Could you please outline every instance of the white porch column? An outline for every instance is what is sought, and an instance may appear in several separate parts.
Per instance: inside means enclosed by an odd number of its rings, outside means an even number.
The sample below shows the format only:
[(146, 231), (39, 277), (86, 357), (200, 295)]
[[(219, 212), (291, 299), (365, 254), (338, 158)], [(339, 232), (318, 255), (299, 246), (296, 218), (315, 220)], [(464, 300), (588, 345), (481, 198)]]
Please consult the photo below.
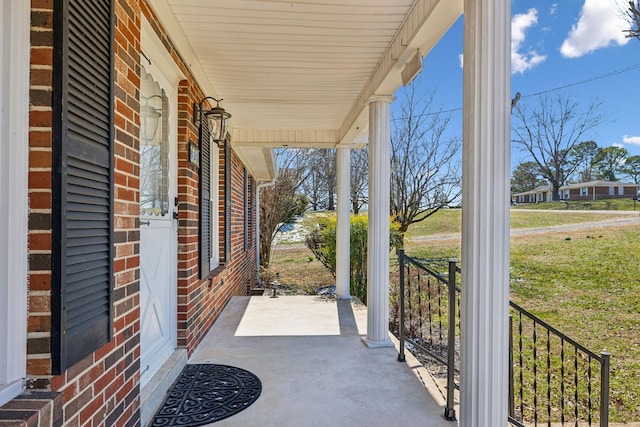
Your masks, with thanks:
[(508, 412), (508, 309), (509, 287), (509, 226), (510, 102), (510, 0), (464, 0), (464, 72), (462, 246), (461, 376), (460, 427), (493, 427), (506, 425)]
[(349, 207), (350, 195), (350, 148), (346, 147), (338, 147), (337, 150), (337, 219), (336, 242), (336, 299), (351, 299), (350, 292), (350, 211)]
[(393, 345), (388, 336), (389, 310), (389, 254), (390, 178), (390, 105), (394, 98), (390, 96), (374, 96), (369, 99), (369, 148), (368, 169), (369, 173), (368, 188), (369, 195), (368, 226), (367, 293), (367, 337), (362, 339), (368, 347), (387, 347)]

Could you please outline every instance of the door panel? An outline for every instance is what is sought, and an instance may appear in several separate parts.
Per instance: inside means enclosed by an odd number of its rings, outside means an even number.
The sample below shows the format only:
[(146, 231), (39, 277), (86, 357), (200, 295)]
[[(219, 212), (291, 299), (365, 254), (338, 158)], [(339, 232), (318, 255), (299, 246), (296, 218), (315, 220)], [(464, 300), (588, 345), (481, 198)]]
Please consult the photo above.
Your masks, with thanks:
[(141, 330), (141, 386), (145, 385), (167, 359), (176, 347), (176, 341), (177, 231), (177, 222), (173, 217), (175, 207), (173, 202), (176, 194), (176, 152), (175, 113), (170, 107), (176, 104), (170, 86), (158, 71), (148, 73), (143, 66), (141, 83), (140, 138), (140, 258), (141, 278), (140, 282)]

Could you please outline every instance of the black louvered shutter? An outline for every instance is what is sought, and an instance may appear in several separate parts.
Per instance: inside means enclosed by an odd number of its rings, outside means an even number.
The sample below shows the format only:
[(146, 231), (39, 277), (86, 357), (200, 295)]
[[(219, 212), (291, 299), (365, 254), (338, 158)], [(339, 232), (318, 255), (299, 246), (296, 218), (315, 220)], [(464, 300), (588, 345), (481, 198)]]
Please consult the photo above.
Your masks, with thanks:
[(249, 226), (249, 212), (250, 214), (248, 191), (249, 193), (248, 182), (248, 172), (245, 166), (244, 170), (243, 181), (243, 196), (244, 224), (243, 222), (244, 234), (243, 236), (244, 240), (244, 251), (247, 251), (249, 247), (249, 232), (248, 234)]
[(211, 167), (210, 163), (211, 159), (210, 152), (211, 148), (210, 139), (210, 134), (208, 126), (208, 120), (202, 120), (201, 122), (199, 139), (200, 143), (200, 172), (199, 193), (200, 197), (199, 220), (199, 273), (200, 280), (206, 277), (210, 274), (211, 242), (211, 203), (210, 190), (211, 181), (210, 179)]
[(224, 211), (225, 215), (224, 234), (224, 251), (223, 258), (225, 262), (229, 262), (231, 259), (231, 202), (232, 197), (231, 193), (232, 185), (231, 187), (232, 171), (232, 161), (231, 148), (228, 140), (226, 140), (224, 147)]
[(113, 233), (113, 36), (113, 0), (54, 0), (53, 164), (52, 217), (52, 357), (54, 374), (59, 374), (112, 339)]

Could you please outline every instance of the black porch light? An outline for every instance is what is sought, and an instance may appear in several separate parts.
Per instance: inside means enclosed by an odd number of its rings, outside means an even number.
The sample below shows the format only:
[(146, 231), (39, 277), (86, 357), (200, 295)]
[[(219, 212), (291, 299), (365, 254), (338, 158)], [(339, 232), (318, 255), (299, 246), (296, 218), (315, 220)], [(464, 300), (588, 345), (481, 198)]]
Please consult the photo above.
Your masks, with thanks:
[[(203, 120), (207, 120), (212, 141), (219, 143), (223, 141), (226, 136), (227, 130), (227, 122), (231, 115), (218, 105), (223, 99), (218, 99), (211, 97), (206, 97), (198, 103), (194, 105), (194, 123), (202, 126)], [(203, 109), (203, 104), (208, 98), (216, 102), (216, 106), (208, 110)]]
[(162, 98), (162, 95), (153, 95), (149, 97), (143, 97), (145, 102), (140, 108), (140, 138), (147, 143), (151, 142), (155, 137), (159, 124), (159, 120), (161, 116), (161, 110), (157, 109), (149, 104), (149, 100), (155, 98)]

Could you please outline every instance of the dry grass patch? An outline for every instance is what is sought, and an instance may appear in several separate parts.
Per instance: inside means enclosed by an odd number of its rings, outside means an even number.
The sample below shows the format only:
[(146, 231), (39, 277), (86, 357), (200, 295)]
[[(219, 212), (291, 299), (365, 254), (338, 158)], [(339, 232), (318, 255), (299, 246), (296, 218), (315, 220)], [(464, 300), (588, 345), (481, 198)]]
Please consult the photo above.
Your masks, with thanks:
[(284, 285), (297, 287), (306, 292), (310, 292), (318, 286), (335, 285), (335, 280), (331, 273), (314, 257), (312, 252), (305, 245), (298, 245), (292, 246), (282, 245), (273, 249), (270, 268), (274, 273), (278, 273), (279, 277), (278, 282)]

